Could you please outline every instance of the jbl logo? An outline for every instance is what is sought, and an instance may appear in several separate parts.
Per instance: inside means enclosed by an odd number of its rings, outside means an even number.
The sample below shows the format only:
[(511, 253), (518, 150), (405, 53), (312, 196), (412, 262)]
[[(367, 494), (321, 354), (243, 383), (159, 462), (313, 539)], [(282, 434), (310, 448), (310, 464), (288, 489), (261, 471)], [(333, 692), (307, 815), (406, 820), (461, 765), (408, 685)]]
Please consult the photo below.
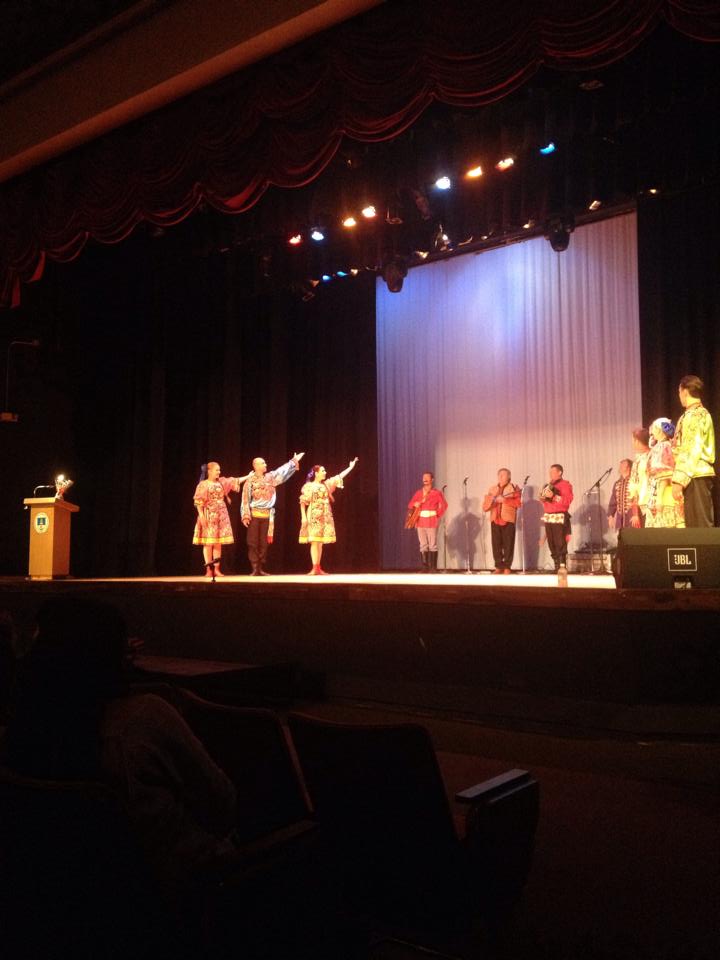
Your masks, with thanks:
[(668, 572), (679, 573), (697, 572), (697, 552), (695, 547), (688, 547), (686, 548), (668, 548)]

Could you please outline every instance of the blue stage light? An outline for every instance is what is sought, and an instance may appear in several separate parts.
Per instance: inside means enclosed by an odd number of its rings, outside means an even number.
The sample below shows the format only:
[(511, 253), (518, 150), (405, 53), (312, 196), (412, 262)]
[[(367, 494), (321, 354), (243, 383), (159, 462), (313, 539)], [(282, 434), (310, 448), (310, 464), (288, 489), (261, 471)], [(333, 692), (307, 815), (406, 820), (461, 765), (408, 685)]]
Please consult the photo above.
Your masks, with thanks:
[(331, 276), (327, 274), (323, 274), (321, 278), (323, 282), (327, 282), (331, 280)]
[(543, 155), (548, 155), (554, 153), (556, 149), (554, 142), (549, 142), (547, 145), (539, 149), (539, 152)]
[(325, 239), (324, 233), (320, 229), (316, 228), (311, 232), (311, 238), (315, 241), (319, 242)]

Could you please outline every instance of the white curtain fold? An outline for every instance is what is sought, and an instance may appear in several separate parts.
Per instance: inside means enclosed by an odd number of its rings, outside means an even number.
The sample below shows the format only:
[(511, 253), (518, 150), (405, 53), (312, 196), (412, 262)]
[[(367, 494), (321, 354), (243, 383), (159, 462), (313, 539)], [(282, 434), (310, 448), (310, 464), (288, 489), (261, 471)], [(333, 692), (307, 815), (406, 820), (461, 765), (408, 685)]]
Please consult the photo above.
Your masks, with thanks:
[[(575, 229), (566, 252), (556, 254), (544, 237), (411, 269), (400, 294), (390, 294), (381, 279), (377, 286), (377, 347), (381, 553), (383, 569), (406, 569), (417, 565), (417, 535), (402, 528), (407, 502), (426, 470), (432, 470), (450, 505), (440, 542), (440, 565), (456, 569), (492, 567), (489, 522), (480, 505), (500, 466), (509, 468), (517, 484), (529, 475), (525, 496), (523, 536), (518, 535), (514, 567), (522, 567), (522, 546), (528, 570), (550, 566), (540, 518), (542, 508), (536, 498), (551, 463), (560, 462), (574, 488), (571, 552), (604, 538), (607, 546), (614, 542), (603, 517), (620, 458), (632, 456), (631, 431), (641, 423), (641, 401), (636, 219), (634, 212)], [(595, 480), (610, 466), (613, 472), (598, 493), (584, 496)]]

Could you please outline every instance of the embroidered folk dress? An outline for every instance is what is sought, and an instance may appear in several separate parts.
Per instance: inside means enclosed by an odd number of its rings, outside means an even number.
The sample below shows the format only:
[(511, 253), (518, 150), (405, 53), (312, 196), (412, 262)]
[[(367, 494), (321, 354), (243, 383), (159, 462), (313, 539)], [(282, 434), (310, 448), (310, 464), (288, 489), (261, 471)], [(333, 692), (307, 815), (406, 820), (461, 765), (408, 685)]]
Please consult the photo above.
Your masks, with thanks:
[(648, 461), (648, 475), (650, 482), (650, 490), (646, 518), (646, 527), (685, 528), (684, 504), (675, 500), (672, 493), (672, 480), (675, 460), (670, 440), (664, 440), (655, 443), (651, 448)]
[(299, 543), (304, 544), (316, 542), (325, 544), (336, 543), (336, 536), (330, 496), (338, 488), (343, 489), (343, 479), (339, 475), (328, 479), (323, 482), (313, 481), (305, 483), (301, 491), (300, 501), (306, 508), (307, 522), (301, 525)]
[(241, 480), (237, 478), (219, 477), (217, 481), (203, 480), (197, 486), (194, 497), (194, 504), (202, 509), (205, 520), (205, 526), (201, 530), (198, 518), (196, 522), (193, 539), (193, 544), (199, 545), (232, 544), (234, 540), (231, 524), (225, 500), (226, 495), (232, 491), (239, 492)]

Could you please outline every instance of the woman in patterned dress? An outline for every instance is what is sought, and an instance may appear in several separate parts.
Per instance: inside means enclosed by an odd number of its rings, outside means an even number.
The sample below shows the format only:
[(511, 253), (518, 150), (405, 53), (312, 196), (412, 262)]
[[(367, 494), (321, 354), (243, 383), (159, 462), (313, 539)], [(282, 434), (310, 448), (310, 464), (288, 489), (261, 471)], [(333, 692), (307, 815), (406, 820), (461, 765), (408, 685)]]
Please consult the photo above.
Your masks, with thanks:
[(321, 557), (324, 544), (337, 542), (332, 511), (333, 493), (337, 488), (343, 489), (343, 480), (354, 467), (358, 460), (356, 456), (344, 471), (328, 479), (325, 466), (315, 465), (309, 473), (300, 495), (301, 525), (299, 540), (301, 544), (310, 543), (312, 569), (308, 575), (324, 575), (325, 571), (321, 569)]
[(224, 576), (220, 569), (220, 561), (223, 544), (232, 544), (234, 539), (226, 502), (231, 491), (239, 492), (241, 486), (249, 475), (237, 478), (220, 476), (221, 468), (217, 462), (210, 462), (202, 467), (200, 479), (194, 495), (194, 502), (198, 514), (193, 537), (193, 544), (202, 545), (207, 577)]
[(672, 493), (672, 477), (675, 463), (671, 442), (675, 429), (673, 424), (668, 418), (658, 418), (650, 425), (650, 450), (647, 469), (650, 491), (646, 514), (646, 527), (685, 528), (684, 511), (684, 504), (675, 500)]

